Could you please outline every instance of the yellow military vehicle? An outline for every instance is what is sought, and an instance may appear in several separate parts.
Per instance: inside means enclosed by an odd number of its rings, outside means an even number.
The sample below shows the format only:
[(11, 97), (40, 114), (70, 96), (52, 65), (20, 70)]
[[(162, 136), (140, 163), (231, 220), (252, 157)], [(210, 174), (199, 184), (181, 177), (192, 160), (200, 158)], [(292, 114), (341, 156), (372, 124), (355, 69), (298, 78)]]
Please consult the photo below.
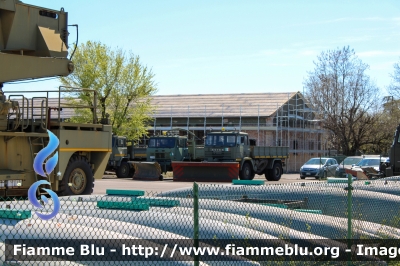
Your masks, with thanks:
[[(98, 123), (96, 116), (96, 103), (92, 106), (72, 106), (62, 100), (63, 95), (76, 91), (83, 90), (96, 101), (96, 93), (88, 89), (80, 89), (61, 87), (56, 93), (59, 97), (53, 98), (49, 97), (55, 93), (48, 91), (38, 92), (3, 92), (2, 87), (6, 88), (8, 82), (48, 77), (67, 76), (73, 71), (74, 66), (68, 55), (68, 14), (62, 7), (59, 11), (25, 4), (17, 0), (0, 0), (0, 197), (15, 196), (26, 196), (29, 188), (33, 183), (39, 180), (46, 180), (51, 183), (51, 189), (61, 195), (78, 195), (89, 194), (93, 193), (94, 179), (102, 178), (111, 150), (111, 126), (104, 123)], [(47, 167), (48, 157), (57, 158), (55, 171), (49, 171), (43, 176), (34, 171), (33, 163), (39, 152), (50, 146), (49, 141), (51, 136), (56, 136), (59, 141), (52, 151), (47, 149), (47, 159), (43, 159), (43, 172)], [(69, 111), (73, 112), (74, 108), (91, 108), (93, 116), (93, 122), (83, 124), (69, 123), (64, 120), (63, 113)]]

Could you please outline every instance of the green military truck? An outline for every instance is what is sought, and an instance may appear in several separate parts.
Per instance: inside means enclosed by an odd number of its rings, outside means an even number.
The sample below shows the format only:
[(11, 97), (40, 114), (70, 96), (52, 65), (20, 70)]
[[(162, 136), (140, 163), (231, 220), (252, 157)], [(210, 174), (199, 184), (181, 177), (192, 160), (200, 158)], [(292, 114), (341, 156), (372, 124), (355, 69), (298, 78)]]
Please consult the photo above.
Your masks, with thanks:
[(380, 168), (381, 176), (391, 177), (392, 176), (399, 176), (400, 174), (400, 123), (395, 130), (394, 139), (390, 148), (389, 153), (389, 159), (385, 162), (381, 162)]
[[(27, 196), (28, 190), (36, 181), (45, 180), (51, 184), (50, 189), (63, 196), (68, 195), (80, 195), (93, 193), (94, 179), (101, 179), (104, 173), (111, 150), (111, 142), (112, 130), (110, 125), (105, 121), (98, 122), (96, 116), (96, 92), (91, 90), (60, 87), (58, 91), (24, 92), (13, 91), (8, 93), (2, 92), (2, 86), (6, 87), (9, 82), (48, 77), (67, 76), (74, 70), (74, 64), (68, 56), (68, 15), (63, 8), (56, 10), (24, 4), (20, 1), (12, 0), (1, 0), (0, 5), (0, 69), (0, 197), (17, 196)], [(90, 123), (72, 123), (65, 121), (63, 114), (69, 112), (73, 113), (76, 108), (89, 108), (93, 116)], [(62, 95), (66, 96), (82, 92), (91, 97), (94, 105), (88, 106), (81, 105), (75, 106), (62, 100)], [(44, 148), (49, 148), (49, 131), (60, 140), (54, 151), (58, 153), (58, 159), (51, 147), (50, 152)], [(33, 164), (37, 156), (39, 164), (46, 164), (46, 176), (37, 174), (34, 170)], [(56, 163), (56, 167), (49, 174), (47, 167), (48, 161), (52, 164)], [(37, 154), (44, 149), (48, 158), (42, 158)], [(48, 160), (50, 158), (57, 158), (57, 161)], [(37, 193), (41, 194), (42, 190), (38, 188)]]
[(163, 173), (173, 170), (171, 162), (174, 161), (192, 161), (201, 160), (204, 156), (204, 150), (203, 146), (194, 146), (192, 141), (188, 141), (188, 136), (170, 135), (162, 135), (158, 136), (154, 136), (149, 139), (149, 144), (146, 153), (148, 162), (157, 162), (161, 167)]
[(172, 161), (200, 161), (204, 156), (204, 146), (196, 145), (194, 140), (189, 138), (186, 136), (180, 136), (178, 131), (173, 130), (169, 131), (165, 131), (163, 135), (151, 136), (148, 141), (148, 145), (146, 151), (146, 162), (130, 161), (129, 163), (131, 166), (130, 172), (133, 173), (133, 178), (136, 179), (163, 180), (162, 174), (173, 170), (172, 165)]
[(132, 145), (132, 142), (127, 140), (127, 137), (114, 135), (112, 137), (112, 150), (107, 166), (106, 171), (114, 171), (118, 178), (123, 178), (132, 177), (133, 173), (133, 170), (131, 170), (128, 161), (146, 161), (146, 147), (137, 147)]
[(257, 173), (259, 175), (264, 174), (267, 181), (279, 181), (283, 172), (283, 168), (285, 161), (289, 154), (289, 147), (273, 146), (256, 146), (255, 140), (249, 139), (248, 133), (233, 131), (227, 131), (223, 130), (221, 131), (211, 132), (207, 134), (204, 147), (204, 160), (200, 163), (189, 163), (173, 162), (174, 169), (179, 169), (179, 171), (174, 171), (174, 180), (199, 181), (208, 181), (209, 176), (213, 176), (213, 181), (227, 181), (237, 177), (237, 169), (239, 178), (245, 180), (252, 180)]

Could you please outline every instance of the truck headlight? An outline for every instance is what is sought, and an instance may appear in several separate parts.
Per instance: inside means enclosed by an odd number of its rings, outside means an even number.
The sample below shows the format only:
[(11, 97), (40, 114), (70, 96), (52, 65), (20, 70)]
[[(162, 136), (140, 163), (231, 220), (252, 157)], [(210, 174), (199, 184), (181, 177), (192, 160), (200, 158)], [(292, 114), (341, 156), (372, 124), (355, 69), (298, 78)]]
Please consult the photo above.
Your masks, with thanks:
[(174, 153), (172, 152), (171, 151), (170, 156), (174, 156)]

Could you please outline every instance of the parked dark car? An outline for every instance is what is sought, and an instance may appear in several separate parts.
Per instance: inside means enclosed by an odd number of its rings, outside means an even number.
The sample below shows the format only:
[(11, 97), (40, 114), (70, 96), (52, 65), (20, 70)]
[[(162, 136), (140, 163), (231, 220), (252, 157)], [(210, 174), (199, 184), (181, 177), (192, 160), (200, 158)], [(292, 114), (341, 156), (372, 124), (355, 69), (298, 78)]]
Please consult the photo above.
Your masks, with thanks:
[(315, 157), (317, 158), (312, 158), (303, 165), (300, 169), (300, 177), (301, 179), (305, 179), (307, 177), (313, 177), (317, 179), (323, 178), (327, 178), (329, 176), (333, 176), (335, 175), (335, 171), (338, 165), (337, 160), (333, 158), (319, 157)]
[(353, 165), (357, 164), (359, 162), (363, 159), (363, 156), (348, 156), (350, 157), (346, 157), (337, 167), (335, 173), (335, 177), (346, 177), (346, 174), (345, 169), (351, 169)]

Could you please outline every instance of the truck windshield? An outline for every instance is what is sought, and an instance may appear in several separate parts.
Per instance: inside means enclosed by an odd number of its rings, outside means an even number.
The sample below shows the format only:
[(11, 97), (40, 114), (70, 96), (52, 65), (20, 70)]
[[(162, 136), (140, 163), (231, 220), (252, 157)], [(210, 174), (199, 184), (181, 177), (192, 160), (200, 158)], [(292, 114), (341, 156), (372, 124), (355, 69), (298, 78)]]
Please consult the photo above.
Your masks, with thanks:
[(206, 139), (205, 147), (206, 146), (228, 146), (232, 147), (235, 146), (236, 142), (236, 135), (208, 135)]
[(125, 147), (126, 145), (126, 139), (122, 138), (119, 138), (118, 141), (117, 146), (120, 147)]
[(149, 144), (148, 147), (151, 148), (174, 148), (175, 146), (175, 139), (173, 138), (152, 138), (149, 140)]

